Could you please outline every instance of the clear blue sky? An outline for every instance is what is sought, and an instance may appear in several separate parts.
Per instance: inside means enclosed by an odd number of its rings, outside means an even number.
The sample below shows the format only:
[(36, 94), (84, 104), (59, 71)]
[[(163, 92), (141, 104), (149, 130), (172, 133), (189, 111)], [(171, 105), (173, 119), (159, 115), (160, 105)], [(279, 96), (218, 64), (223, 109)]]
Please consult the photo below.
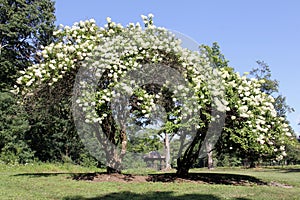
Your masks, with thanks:
[(296, 111), (288, 116), (289, 120), (296, 131), (300, 133), (300, 126), (297, 125), (300, 120), (300, 13), (300, 1), (296, 0), (278, 1), (280, 0), (265, 0), (261, 1), (257, 0), (248, 1), (234, 0), (211, 0), (207, 1), (201, 0), (187, 0), (183, 1), (175, 0), (109, 0), (104, 1), (98, 0), (56, 0), (56, 8), (57, 24), (71, 25), (77, 21), (94, 18), (100, 26), (104, 25), (106, 17), (111, 17), (113, 21), (120, 23), (124, 25), (130, 22), (142, 22), (140, 15), (152, 13), (155, 15), (154, 21), (156, 25), (180, 32), (191, 37), (199, 43), (211, 45), (214, 41), (218, 42), (226, 58), (230, 61), (230, 65), (241, 73), (250, 71), (253, 67), (257, 67), (256, 60), (262, 60), (269, 64), (271, 68), (273, 77), (280, 82), (280, 93), (287, 97), (287, 101)]

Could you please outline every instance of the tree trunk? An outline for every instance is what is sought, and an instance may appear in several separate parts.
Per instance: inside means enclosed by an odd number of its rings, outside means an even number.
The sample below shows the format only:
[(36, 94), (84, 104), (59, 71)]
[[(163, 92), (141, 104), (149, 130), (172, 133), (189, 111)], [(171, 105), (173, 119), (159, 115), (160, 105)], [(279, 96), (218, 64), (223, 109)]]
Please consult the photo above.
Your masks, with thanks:
[(177, 169), (176, 173), (177, 177), (184, 178), (188, 177), (188, 173), (190, 168), (191, 168), (191, 166), (190, 162), (186, 162), (188, 161), (183, 158), (178, 158), (177, 161)]
[(212, 144), (209, 142), (208, 142), (204, 145), (206, 145), (206, 149), (208, 153), (207, 154), (208, 159), (207, 162), (208, 169), (210, 170), (214, 168), (213, 163), (213, 157)]
[[(126, 153), (127, 147), (127, 138), (126, 131), (123, 121), (121, 121), (121, 129), (119, 133), (121, 141), (121, 152), (118, 151), (120, 150), (113, 145), (109, 144), (104, 144), (104, 148), (106, 152), (107, 169), (107, 173), (109, 174), (114, 173), (121, 173), (122, 165), (122, 160)], [(115, 145), (115, 141), (112, 142), (112, 138), (110, 141), (111, 142)], [(115, 131), (114, 133), (111, 135), (115, 135)]]
[(189, 169), (190, 169), (199, 157), (200, 150), (204, 140), (205, 139), (208, 125), (202, 129), (198, 129), (196, 134), (192, 141), (187, 148), (182, 156), (177, 159), (177, 171), (176, 173), (178, 177), (187, 177)]
[(211, 152), (207, 153), (208, 159), (208, 169), (210, 169), (210, 170), (214, 168), (213, 163), (213, 151), (209, 151)]
[(178, 168), (176, 172), (177, 177), (184, 178), (188, 177), (188, 174), (190, 167), (186, 166), (182, 166)]
[(165, 141), (164, 139), (165, 143), (164, 145), (165, 147), (165, 161), (166, 167), (165, 165), (165, 170), (169, 170), (171, 169), (170, 160), (170, 145), (169, 136), (166, 132), (165, 134)]
[(121, 174), (121, 171), (108, 166), (107, 166), (106, 170), (108, 175), (109, 174), (117, 173)]
[(250, 168), (256, 168), (256, 164), (255, 163), (253, 160), (250, 160)]

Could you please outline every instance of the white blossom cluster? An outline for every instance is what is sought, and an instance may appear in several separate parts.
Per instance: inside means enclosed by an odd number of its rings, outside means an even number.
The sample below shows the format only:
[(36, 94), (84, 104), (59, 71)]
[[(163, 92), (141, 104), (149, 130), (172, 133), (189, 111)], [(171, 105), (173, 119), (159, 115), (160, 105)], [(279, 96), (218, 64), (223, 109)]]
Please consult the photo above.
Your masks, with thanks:
[(227, 91), (229, 105), (231, 113), (230, 117), (235, 127), (241, 127), (238, 125), (242, 125), (243, 129), (235, 128), (232, 139), (238, 141), (236, 135), (244, 135), (247, 139), (244, 143), (244, 148), (246, 149), (255, 146), (256, 151), (268, 154), (277, 154), (276, 161), (282, 160), (285, 155), (286, 157), (285, 142), (289, 140), (292, 135), (290, 132), (289, 126), (282, 117), (277, 117), (277, 113), (273, 105), (274, 101), (275, 101), (273, 97), (260, 91), (261, 84), (264, 84), (263, 80), (250, 79), (245, 75), (241, 76), (237, 73), (233, 73), (232, 71), (222, 67), (222, 76), (225, 80), (225, 87)]
[(36, 53), (44, 59), (39, 63), (29, 67), (25, 70), (19, 72), (20, 76), (17, 80), (17, 84), (14, 92), (18, 92), (22, 91), (24, 94), (30, 90), (27, 89), (37, 87), (40, 85), (45, 83), (51, 86), (57, 82), (61, 79), (68, 73), (72, 70), (76, 68), (76, 64), (90, 54), (90, 53), (94, 48), (97, 43), (94, 42), (101, 39), (101, 35), (99, 35), (99, 29), (96, 25), (95, 20), (91, 19), (86, 21), (80, 21), (79, 23), (75, 23), (72, 27), (67, 26), (63, 27), (55, 32), (53, 34), (59, 38), (58, 42), (52, 43), (47, 47), (42, 47), (42, 51)]
[[(101, 122), (109, 115), (107, 110), (100, 113), (95, 111), (111, 103), (113, 98), (118, 98), (125, 93), (137, 95), (140, 111), (145, 117), (149, 117), (151, 113), (155, 109), (155, 105), (163, 95), (162, 93), (150, 94), (133, 83), (124, 84), (119, 82), (131, 71), (141, 69), (145, 63), (170, 65), (180, 71), (187, 84), (173, 86), (173, 101), (177, 107), (180, 101), (192, 99), (191, 104), (183, 105), (172, 114), (177, 117), (174, 124), (178, 123), (190, 113), (198, 113), (207, 106), (212, 105), (221, 112), (231, 113), (229, 117), (232, 121), (234, 131), (239, 134), (252, 139), (247, 143), (255, 146), (255, 150), (264, 153), (271, 151), (277, 155), (277, 161), (286, 156), (285, 147), (285, 138), (290, 137), (288, 125), (284, 123), (284, 119), (278, 118), (273, 105), (274, 99), (260, 91), (261, 82), (255, 79), (250, 79), (226, 68), (212, 70), (209, 59), (197, 52), (193, 52), (181, 46), (181, 41), (164, 28), (155, 27), (152, 20), (154, 15), (142, 16), (145, 28), (138, 23), (131, 23), (124, 27), (107, 18), (107, 24), (102, 28), (98, 27), (94, 20), (84, 21), (75, 24), (71, 27), (66, 26), (53, 33), (59, 38), (57, 42), (51, 44), (38, 53), (43, 59), (39, 64), (35, 64), (24, 71), (20, 71), (20, 76), (15, 87), (15, 92), (25, 94), (45, 84), (52, 87), (74, 69), (84, 68), (94, 84), (81, 79), (80, 86), (82, 92), (76, 102), (79, 107), (87, 113), (86, 122), (90, 123)], [(96, 87), (99, 80), (104, 77), (106, 82), (99, 91)], [(238, 143), (244, 143), (239, 139), (233, 135), (233, 140)], [(211, 116), (208, 120), (214, 120), (219, 116)], [(244, 144), (244, 148), (252, 148), (251, 146)], [(167, 82), (162, 85), (168, 86)], [(204, 122), (198, 121), (199, 125)], [(122, 88), (121, 91), (115, 88)]]
[[(103, 44), (93, 51), (93, 55), (87, 58), (83, 66), (88, 68), (99, 78), (104, 74), (109, 79), (109, 83), (104, 90), (98, 91), (95, 96), (97, 99), (91, 101), (96, 102), (99, 108), (103, 104), (110, 102), (113, 97), (110, 92), (118, 87), (119, 80), (125, 77), (128, 71), (139, 70), (143, 65), (144, 60), (151, 63), (173, 62), (168, 60), (174, 56), (182, 71), (184, 77), (189, 76), (193, 81), (196, 89), (203, 82), (210, 78), (209, 69), (209, 65), (206, 58), (201, 57), (199, 53), (191, 52), (190, 50), (182, 48), (178, 39), (164, 28), (155, 28), (148, 26), (145, 30), (141, 28), (139, 24), (130, 24), (125, 28), (121, 28), (116, 36), (102, 37)], [(137, 95), (142, 113), (147, 118), (156, 107), (154, 103), (158, 101), (162, 94), (158, 93), (154, 95), (150, 95), (145, 91), (140, 89), (138, 90), (129, 86), (120, 86), (128, 92)], [(175, 102), (181, 99), (186, 100), (191, 98), (191, 94), (190, 88), (182, 85), (177, 85), (172, 87), (174, 88), (174, 96), (172, 100)], [(183, 117), (187, 118), (190, 112), (198, 113), (201, 105), (185, 105), (180, 112), (173, 113), (174, 116), (183, 113)], [(116, 32), (110, 31), (113, 26), (109, 18), (109, 25), (107, 30), (110, 35)], [(202, 94), (203, 101), (198, 102), (208, 103)], [(182, 119), (182, 116), (177, 116), (177, 121)], [(115, 93), (116, 97), (123, 94)], [(97, 120), (91, 119), (87, 120), (93, 122)], [(100, 124), (103, 117), (100, 117)], [(202, 91), (209, 89), (208, 87)], [(197, 104), (197, 100), (193, 102)], [(86, 98), (86, 93), (83, 98)]]

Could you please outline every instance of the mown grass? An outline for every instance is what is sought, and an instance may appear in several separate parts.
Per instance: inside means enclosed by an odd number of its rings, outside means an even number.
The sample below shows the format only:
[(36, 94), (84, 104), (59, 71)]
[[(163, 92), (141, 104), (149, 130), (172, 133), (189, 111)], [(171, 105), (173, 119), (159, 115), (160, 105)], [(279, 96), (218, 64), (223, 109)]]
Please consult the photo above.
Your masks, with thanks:
[[(251, 176), (266, 182), (276, 182), (290, 185), (294, 188), (287, 188), (264, 185), (240, 186), (216, 184), (180, 183), (165, 183), (161, 182), (133, 183), (100, 182), (77, 181), (72, 179), (73, 174), (104, 171), (94, 168), (88, 168), (67, 164), (63, 165), (57, 164), (38, 164), (23, 166), (9, 166), (0, 164), (0, 199), (56, 199), (73, 200), (82, 199), (91, 200), (95, 199), (112, 200), (118, 199), (122, 200), (133, 199), (135, 200), (140, 199), (200, 199), (233, 199), (237, 200), (260, 199), (270, 199), (274, 200), (281, 199), (300, 199), (300, 166), (291, 168), (266, 168), (256, 169), (222, 168), (211, 171), (204, 169), (194, 169), (190, 172), (207, 174), (210, 173), (244, 175)], [(143, 170), (128, 170), (127, 172), (138, 174), (154, 173), (153, 171)]]

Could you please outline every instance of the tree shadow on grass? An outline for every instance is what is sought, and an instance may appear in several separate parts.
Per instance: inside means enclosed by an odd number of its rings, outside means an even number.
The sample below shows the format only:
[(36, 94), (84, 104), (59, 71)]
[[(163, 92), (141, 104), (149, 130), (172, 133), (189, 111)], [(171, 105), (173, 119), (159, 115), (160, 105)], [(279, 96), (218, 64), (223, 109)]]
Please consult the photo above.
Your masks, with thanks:
[[(75, 176), (73, 175), (78, 173), (67, 173), (55, 172), (51, 172), (49, 173), (28, 173), (16, 174), (12, 176), (26, 176), (34, 178), (45, 177), (57, 176), (62, 175), (64, 175)], [(96, 173), (79, 173), (77, 174), (82, 174), (83, 176), (83, 174), (88, 177), (92, 177), (96, 176)]]
[[(81, 196), (73, 196), (64, 197), (63, 200), (130, 200), (147, 200), (156, 199), (163, 200), (165, 199), (170, 200), (168, 199), (177, 200), (218, 200), (222, 199), (218, 197), (217, 196), (208, 194), (186, 194), (178, 196), (174, 196), (173, 192), (148, 192), (144, 194), (140, 194), (129, 192), (120, 192), (118, 193), (111, 193), (106, 195), (95, 197), (90, 198), (86, 198)], [(249, 199), (243, 198), (236, 198), (236, 200), (247, 200)]]
[(300, 172), (300, 168), (293, 168), (289, 169), (284, 169), (284, 171), (282, 172), (287, 173), (291, 173)]
[(283, 173), (293, 173), (300, 172), (300, 168), (288, 168), (278, 167), (275, 167), (271, 168), (259, 169), (258, 172), (269, 172), (271, 171)]
[(147, 176), (142, 176), (130, 174), (108, 174), (104, 172), (100, 173), (97, 172), (93, 173), (29, 173), (17, 174), (13, 176), (26, 176), (34, 178), (44, 177), (48, 177), (62, 175), (66, 175), (74, 180), (81, 181), (110, 182), (134, 183), (145, 182), (162, 182), (166, 183), (179, 182), (189, 182), (207, 184), (237, 185), (243, 185), (247, 186), (252, 185), (267, 185), (269, 184), (259, 179), (252, 176), (236, 174), (218, 173), (189, 173), (187, 177), (180, 178), (174, 173), (150, 174)]
[(149, 175), (148, 181), (155, 182), (165, 182), (186, 181), (190, 181), (201, 182), (211, 184), (235, 185), (267, 185), (267, 183), (259, 179), (252, 176), (236, 174), (214, 173), (189, 173), (187, 177), (182, 178), (178, 178), (175, 173), (166, 174), (168, 173), (164, 174), (153, 174)]

